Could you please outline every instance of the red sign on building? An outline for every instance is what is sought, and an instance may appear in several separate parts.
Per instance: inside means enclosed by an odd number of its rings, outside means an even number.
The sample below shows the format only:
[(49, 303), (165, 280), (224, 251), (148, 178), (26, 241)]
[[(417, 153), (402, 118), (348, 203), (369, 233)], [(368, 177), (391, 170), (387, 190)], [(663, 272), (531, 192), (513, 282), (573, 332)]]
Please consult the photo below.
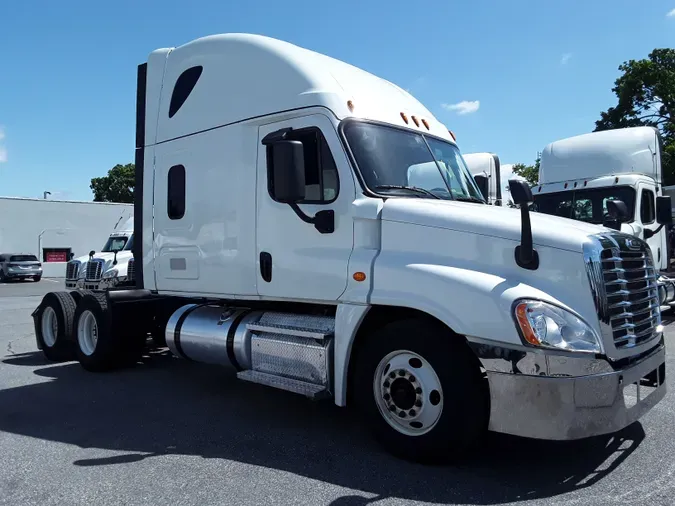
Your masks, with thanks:
[(67, 251), (62, 250), (60, 251), (53, 251), (45, 252), (45, 262), (67, 262)]

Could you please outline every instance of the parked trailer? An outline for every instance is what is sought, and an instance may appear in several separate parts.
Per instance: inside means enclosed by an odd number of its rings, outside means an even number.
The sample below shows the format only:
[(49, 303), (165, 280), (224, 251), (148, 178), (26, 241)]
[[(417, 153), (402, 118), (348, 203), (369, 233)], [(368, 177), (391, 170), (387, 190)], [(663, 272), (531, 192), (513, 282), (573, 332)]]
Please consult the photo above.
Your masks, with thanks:
[[(621, 232), (527, 211), (532, 195), (528, 185), (512, 180), (509, 188), (519, 210), (486, 205), (449, 132), (421, 103), (398, 86), (338, 60), (263, 35), (229, 34), (201, 38), (179, 47), (155, 50), (138, 69), (134, 254), (136, 261), (136, 288), (49, 293), (33, 314), (37, 340), (48, 356), (57, 350), (90, 371), (110, 370), (137, 359), (147, 335), (160, 329), (175, 356), (230, 368), (239, 379), (357, 408), (377, 439), (392, 453), (423, 462), (452, 459), (474, 447), (488, 430), (544, 439), (573, 439), (617, 431), (639, 418), (664, 397), (665, 348), (658, 309), (646, 332), (629, 345), (605, 322), (616, 295), (606, 289), (607, 253), (622, 257), (647, 251), (646, 243)], [(624, 387), (643, 381), (641, 391), (654, 390), (628, 409), (624, 400)]]

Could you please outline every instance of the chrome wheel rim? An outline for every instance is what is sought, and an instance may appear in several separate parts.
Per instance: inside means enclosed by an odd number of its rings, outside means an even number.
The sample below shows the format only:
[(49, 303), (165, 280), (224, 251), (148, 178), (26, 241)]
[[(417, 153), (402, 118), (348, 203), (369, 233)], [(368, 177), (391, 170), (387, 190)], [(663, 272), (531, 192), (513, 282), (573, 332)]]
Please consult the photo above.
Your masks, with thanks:
[(388, 354), (380, 362), (375, 370), (373, 386), (375, 400), (379, 411), (388, 424), (399, 432), (409, 436), (419, 436), (425, 434), (434, 428), (441, 416), (443, 408), (443, 393), (441, 384), (437, 374), (429, 362), (419, 355), (413, 352), (405, 350), (399, 350)]
[(56, 342), (58, 333), (58, 323), (55, 310), (51, 307), (47, 306), (42, 313), (41, 328), (44, 345), (50, 348), (54, 346)]
[(86, 310), (79, 316), (77, 333), (80, 350), (87, 356), (92, 355), (95, 351), (98, 339), (98, 328), (95, 316), (91, 311)]

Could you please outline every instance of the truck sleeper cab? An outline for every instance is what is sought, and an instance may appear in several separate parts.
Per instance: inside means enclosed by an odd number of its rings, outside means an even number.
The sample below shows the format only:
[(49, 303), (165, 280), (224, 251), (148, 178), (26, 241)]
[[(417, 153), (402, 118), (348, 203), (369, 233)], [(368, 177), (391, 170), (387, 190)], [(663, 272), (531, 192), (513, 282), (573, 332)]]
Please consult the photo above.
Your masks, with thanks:
[(502, 206), (502, 195), (501, 164), (498, 155), (486, 152), (484, 153), (472, 153), (464, 154), (463, 157), (470, 171), (488, 204), (498, 206)]
[[(642, 241), (627, 244), (625, 234), (559, 218), (528, 213), (529, 187), (512, 181), (511, 192), (522, 208), (516, 211), (487, 205), (449, 132), (420, 102), (396, 85), (332, 58), (266, 36), (229, 34), (201, 38), (176, 48), (155, 50), (138, 69), (135, 218), (136, 288), (81, 292), (73, 305), (71, 293), (49, 293), (33, 314), (38, 345), (49, 356), (76, 358), (87, 371), (108, 370), (136, 360), (147, 334), (162, 332), (172, 353), (188, 360), (223, 365), (243, 380), (356, 407), (375, 436), (391, 453), (424, 462), (453, 459), (470, 449), (488, 429), (530, 437), (566, 440), (615, 431), (638, 419), (665, 395), (663, 335), (657, 306), (653, 320), (633, 339), (608, 321), (607, 259), (646, 251)], [(650, 393), (628, 409), (623, 390), (647, 377)], [(55, 325), (43, 315), (55, 313)]]

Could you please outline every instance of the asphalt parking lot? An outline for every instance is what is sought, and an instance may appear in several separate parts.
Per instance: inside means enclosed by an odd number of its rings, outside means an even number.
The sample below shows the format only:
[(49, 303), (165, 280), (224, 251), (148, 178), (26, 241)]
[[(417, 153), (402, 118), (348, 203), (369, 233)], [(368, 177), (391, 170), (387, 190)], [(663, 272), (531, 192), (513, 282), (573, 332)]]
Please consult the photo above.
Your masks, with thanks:
[[(552, 443), (490, 434), (480, 455), (458, 467), (426, 467), (397, 460), (376, 447), (346, 411), (326, 402), (316, 404), (300, 397), (241, 382), (225, 371), (176, 359), (161, 350), (148, 355), (136, 368), (105, 374), (89, 374), (76, 363), (56, 364), (45, 361), (36, 348), (31, 314), (45, 292), (62, 288), (61, 279), (0, 285), (0, 505), (146, 505), (167, 504), (194, 505), (339, 505), (448, 504), (495, 505), (509, 504), (576, 505), (672, 505), (675, 494), (675, 400), (673, 374), (668, 374), (669, 394), (642, 420), (616, 435), (571, 443)], [(675, 346), (675, 325), (667, 327), (668, 346)], [(670, 353), (667, 368), (675, 372), (675, 361)]]

